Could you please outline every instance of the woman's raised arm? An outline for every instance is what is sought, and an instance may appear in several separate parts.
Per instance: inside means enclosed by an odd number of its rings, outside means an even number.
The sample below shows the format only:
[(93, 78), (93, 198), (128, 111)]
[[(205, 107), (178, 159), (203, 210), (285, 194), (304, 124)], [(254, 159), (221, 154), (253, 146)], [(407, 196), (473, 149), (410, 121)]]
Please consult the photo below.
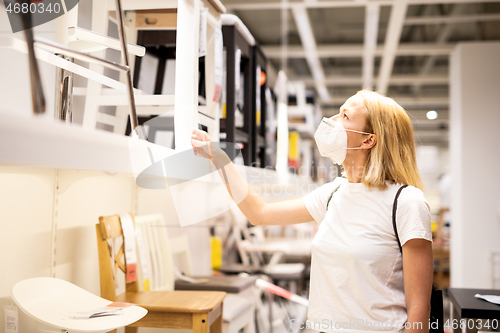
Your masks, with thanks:
[(240, 174), (227, 155), (220, 148), (209, 145), (210, 139), (207, 133), (199, 130), (194, 130), (191, 142), (196, 155), (211, 158), (217, 168), (222, 180), (224, 181), (229, 193), (242, 212), (253, 225), (284, 225), (301, 223), (313, 221), (313, 218), (308, 211), (302, 199), (297, 199), (268, 204), (264, 202)]

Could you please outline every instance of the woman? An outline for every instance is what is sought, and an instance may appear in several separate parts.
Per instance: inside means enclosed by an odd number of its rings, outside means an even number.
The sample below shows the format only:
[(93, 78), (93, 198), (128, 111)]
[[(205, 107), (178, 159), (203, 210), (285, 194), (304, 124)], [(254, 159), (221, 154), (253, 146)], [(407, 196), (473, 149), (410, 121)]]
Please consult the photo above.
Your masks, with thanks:
[[(429, 332), (431, 286), (433, 274), (432, 242), (429, 207), (421, 191), (422, 185), (417, 169), (412, 125), (404, 109), (391, 99), (370, 91), (363, 90), (351, 97), (341, 106), (339, 114), (323, 121), (318, 128), (315, 137), (320, 153), (331, 158), (334, 163), (342, 164), (347, 179), (339, 177), (330, 183), (323, 185), (301, 199), (269, 204), (264, 203), (251, 188), (238, 206), (253, 225), (285, 225), (315, 220), (320, 226), (313, 241), (312, 250), (308, 327), (329, 332), (353, 332), (371, 330), (384, 331)], [(208, 134), (195, 130), (192, 142), (197, 154), (207, 156), (209, 151), (213, 161), (229, 183), (234, 199), (236, 190), (244, 194), (246, 184), (223, 152), (217, 149), (210, 150), (204, 142), (209, 141)], [(396, 216), (397, 229), (402, 249), (402, 256), (396, 239), (391, 220), (394, 198), (401, 185), (410, 185), (403, 189), (399, 197)]]

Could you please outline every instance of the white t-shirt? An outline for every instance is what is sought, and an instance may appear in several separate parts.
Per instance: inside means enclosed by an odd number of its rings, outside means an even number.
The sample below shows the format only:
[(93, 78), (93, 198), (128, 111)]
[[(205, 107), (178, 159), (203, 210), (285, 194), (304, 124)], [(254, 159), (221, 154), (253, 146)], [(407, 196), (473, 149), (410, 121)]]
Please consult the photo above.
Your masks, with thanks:
[[(310, 284), (310, 294), (307, 326), (313, 329), (328, 332), (356, 332), (369, 330), (386, 331), (405, 331), (404, 324), (407, 320), (407, 314), (403, 283), (402, 259), (392, 225), (392, 211), (395, 195), (401, 185), (388, 183), (387, 190), (369, 189), (362, 183), (349, 183), (347, 179), (338, 177), (332, 182), (319, 187), (303, 198), (306, 207), (313, 218), (319, 225), (319, 229), (313, 241)], [(402, 247), (409, 239), (422, 238), (432, 242), (430, 209), (422, 191), (412, 186), (402, 189), (398, 202), (396, 220), (398, 233)], [(332, 193), (340, 183), (339, 188), (331, 200), (327, 212), (326, 205)]]

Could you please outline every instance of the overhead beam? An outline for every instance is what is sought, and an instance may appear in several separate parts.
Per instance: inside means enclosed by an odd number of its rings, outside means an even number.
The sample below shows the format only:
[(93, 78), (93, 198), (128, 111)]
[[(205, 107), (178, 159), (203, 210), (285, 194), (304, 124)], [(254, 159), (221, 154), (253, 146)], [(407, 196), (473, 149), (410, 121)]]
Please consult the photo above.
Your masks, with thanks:
[[(441, 44), (446, 42), (449, 38), (455, 29), (455, 25), (450, 24), (446, 25), (439, 31), (436, 42)], [(425, 61), (420, 72), (421, 75), (425, 75), (429, 73), (435, 64), (436, 58), (435, 56), (429, 56)], [(454, 5), (450, 13), (450, 16), (454, 16), (462, 14), (465, 10), (465, 5)], [(420, 94), (420, 85), (416, 83), (415, 88), (416, 95)]]
[(475, 15), (466, 15), (454, 16), (450, 15), (444, 16), (436, 16), (418, 17), (414, 17), (406, 18), (404, 25), (415, 25), (438, 24), (451, 24), (473, 22), (498, 21), (500, 21), (500, 14), (477, 14)]
[[(455, 44), (449, 43), (445, 44), (425, 43), (407, 43), (403, 44), (400, 44), (396, 51), (396, 56), (427, 55), (433, 55), (437, 56), (442, 55), (449, 55), (455, 46)], [(317, 45), (317, 54), (319, 58), (351, 58), (362, 57), (364, 53), (364, 48), (363, 44), (352, 44), (340, 45)], [(288, 58), (306, 58), (306, 53), (301, 46), (288, 46), (287, 55)], [(276, 46), (262, 46), (263, 50), (268, 58), (279, 59), (281, 56), (280, 46)], [(383, 56), (383, 46), (378, 46), (375, 50), (374, 56)]]
[(294, 7), (292, 10), (303, 48), (305, 52), (305, 57), (315, 82), (316, 89), (319, 96), (322, 101), (328, 101), (330, 97), (328, 90), (324, 84), (325, 77), (323, 69), (318, 55), (317, 48), (314, 36), (307, 12), (305, 8)]
[[(469, 3), (473, 2), (470, 0), (410, 0), (409, 3), (410, 5), (414, 5), (418, 4), (422, 5), (429, 4), (454, 4)], [(481, 3), (497, 3), (500, 1), (496, 0), (480, 0)]]
[[(392, 77), (388, 80), (390, 85), (413, 85), (417, 84), (422, 85), (447, 85), (449, 82), (449, 75), (397, 75)], [(365, 84), (365, 79), (359, 76), (340, 76), (337, 75), (333, 76), (326, 76), (323, 82), (326, 86), (357, 86), (367, 88)], [(313, 86), (316, 82), (312, 77), (290, 77), (291, 80), (304, 82), (308, 86)]]
[[(416, 98), (401, 96), (402, 97), (395, 96), (391, 96), (395, 101), (405, 108), (429, 108), (429, 110), (436, 108), (449, 108), (449, 96), (435, 97), (420, 97)], [(321, 103), (322, 108), (334, 107), (342, 105), (350, 96), (336, 96), (332, 97), (329, 103)]]
[(389, 81), (391, 75), (402, 30), (408, 6), (408, 0), (399, 0), (394, 2), (391, 11), (389, 23), (388, 25), (381, 65), (377, 82), (377, 91), (381, 94), (385, 95), (387, 92)]
[(372, 89), (373, 87), (374, 66), (375, 58), (375, 53), (377, 46), (378, 27), (380, 7), (377, 3), (371, 3), (366, 6), (365, 13), (364, 42), (363, 60), (362, 67), (363, 87), (366, 89)]
[[(259, 10), (280, 9), (289, 8), (287, 9), (298, 8), (333, 8), (354, 7), (358, 7), (365, 6), (368, 1), (366, 0), (354, 1), (308, 1), (288, 3), (284, 4), (280, 2), (265, 2), (257, 3), (253, 2), (243, 3), (225, 4), (226, 8), (229, 8), (239, 10)], [(383, 0), (376, 2), (382, 5), (390, 5), (394, 2), (391, 0)]]
[[(334, 1), (315, 1), (293, 2), (289, 2), (283, 5), (280, 1), (270, 2), (261, 2), (257, 3), (253, 2), (242, 3), (224, 4), (227, 10), (260, 10), (281, 9), (286, 8), (290, 9), (295, 7), (302, 8), (334, 8), (357, 7), (362, 7), (373, 1), (367, 0), (358, 0), (354, 1), (350, 0), (346, 1)], [(438, 4), (471, 3), (471, 0), (409, 0), (409, 5)], [(394, 4), (395, 0), (381, 0), (376, 3), (381, 6), (389, 6)], [(481, 0), (481, 3), (498, 3), (498, 0)]]
[(444, 96), (442, 97), (421, 97), (417, 98), (405, 97), (393, 97), (395, 101), (399, 103), (402, 107), (407, 108), (424, 107), (428, 107), (430, 110), (436, 108), (449, 108), (449, 96)]
[[(426, 115), (428, 111), (431, 111), (427, 108), (412, 108), (407, 110), (408, 115), (409, 114), (411, 121), (424, 121), (422, 120), (429, 121), (438, 122), (444, 119), (449, 119), (449, 115), (450, 113), (449, 108), (445, 107), (447, 108), (434, 108), (438, 113), (438, 118), (434, 120), (431, 120), (427, 119)], [(338, 108), (330, 107), (327, 105), (323, 105), (322, 108), (323, 111), (336, 110), (338, 114)]]

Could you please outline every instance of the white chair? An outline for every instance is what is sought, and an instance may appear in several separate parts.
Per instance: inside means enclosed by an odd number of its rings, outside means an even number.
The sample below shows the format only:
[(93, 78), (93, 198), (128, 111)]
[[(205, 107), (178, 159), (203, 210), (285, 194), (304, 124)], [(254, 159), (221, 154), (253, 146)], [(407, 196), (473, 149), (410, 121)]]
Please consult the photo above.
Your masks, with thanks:
[(75, 285), (61, 279), (46, 277), (40, 277), (21, 281), (15, 284), (12, 290), (12, 297), (17, 306), (30, 317), (41, 323), (53, 327), (59, 331), (73, 333), (82, 332), (106, 332), (129, 325), (141, 319), (147, 314), (147, 310), (138, 306), (131, 306), (123, 309), (123, 314), (89, 319), (90, 320), (74, 319), (64, 319), (69, 313), (87, 311), (105, 307), (113, 302), (97, 296)]
[[(282, 242), (266, 243), (262, 227), (257, 227), (247, 228), (247, 218), (237, 209), (232, 209), (231, 213), (233, 225), (233, 234), (244, 267), (245, 266), (258, 266), (265, 265), (262, 269), (265, 274), (278, 281), (289, 281), (289, 291), (296, 293), (296, 281), (302, 279), (305, 269), (304, 263), (279, 263), (285, 254), (294, 252), (294, 245), (289, 242)], [(267, 253), (271, 255), (271, 258), (267, 264), (264, 264), (262, 253)], [(242, 238), (242, 233), (245, 239)]]
[[(248, 228), (248, 220), (239, 209), (235, 208), (228, 213), (231, 219), (232, 227), (232, 231), (230, 239), (226, 241), (228, 245), (225, 252), (233, 254), (233, 248), (236, 248), (242, 263), (237, 265), (228, 258), (221, 268), (221, 272), (234, 273), (241, 271), (253, 274), (264, 274), (269, 279), (277, 280), (283, 286), (284, 282), (288, 282), (287, 290), (296, 293), (296, 281), (302, 279), (304, 275), (305, 267), (304, 263), (279, 263), (284, 254), (295, 252), (293, 245), (286, 243), (279, 243), (265, 244), (265, 238), (262, 229), (257, 227)], [(269, 297), (269, 302), (262, 302), (262, 293), (256, 295), (256, 300), (258, 312), (259, 326), (264, 332), (285, 330), (289, 329), (283, 323), (290, 322), (289, 309), (285, 308), (296, 307), (287, 305), (287, 301), (283, 302), (280, 298), (274, 303), (273, 296), (266, 293), (263, 294)], [(264, 263), (264, 257), (261, 253), (266, 253), (271, 254), (271, 258), (267, 264)], [(270, 317), (272, 322), (268, 322)]]
[[(163, 115), (171, 110), (184, 127), (191, 126), (193, 119), (206, 127), (212, 138), (218, 136), (219, 130), (219, 104), (211, 98), (207, 98), (207, 106), (198, 106), (198, 64), (199, 28), (199, 22), (200, 12), (203, 6), (208, 7), (207, 52), (207, 63), (214, 63), (215, 53), (215, 28), (220, 28), (220, 14), (227, 11), (220, 1), (198, 1), (180, 0), (178, 1), (124, 1), (123, 6), (127, 41), (136, 42), (139, 30), (176, 30), (177, 37), (176, 44), (176, 53), (184, 55), (176, 60), (176, 72), (184, 75), (177, 75), (175, 81), (175, 94), (171, 95), (152, 94), (136, 91), (135, 101), (138, 116), (146, 116)], [(83, 123), (83, 127), (94, 129), (98, 122), (113, 127), (113, 132), (124, 134), (126, 129), (129, 110), (128, 101), (125, 95), (108, 95), (114, 90), (103, 89), (101, 83), (89, 80), (86, 88), (79, 90), (86, 97)], [(115, 11), (114, 0), (93, 0), (92, 11), (92, 31), (102, 34), (107, 34), (109, 21), (115, 20), (112, 15)], [(206, 86), (207, 96), (213, 96), (216, 86), (214, 78), (216, 74), (214, 66), (208, 66), (206, 70)], [(99, 112), (99, 106), (116, 106), (116, 112), (115, 116)], [(181, 135), (189, 142), (191, 131), (187, 132), (183, 131), (178, 128), (175, 135), (177, 146)], [(102, 75), (102, 69), (91, 64), (90, 69)], [(135, 64), (132, 57), (129, 65), (133, 72)], [(165, 13), (165, 10), (174, 10), (174, 13)], [(120, 81), (125, 81), (123, 74)]]
[[(186, 235), (170, 238), (162, 214), (135, 216), (136, 228), (142, 231), (146, 255), (150, 272), (150, 280), (151, 290), (211, 290), (226, 291), (228, 294), (224, 300), (223, 322), (222, 333), (238, 333), (242, 328), (245, 333), (255, 333), (255, 304), (250, 300), (253, 296), (252, 289), (255, 282), (255, 277), (220, 276), (198, 277), (194, 279), (176, 280), (175, 272), (177, 269), (174, 262), (174, 255), (181, 255), (185, 275), (190, 276), (192, 272), (191, 259), (188, 241)], [(184, 280), (190, 280), (196, 283), (191, 283)]]

